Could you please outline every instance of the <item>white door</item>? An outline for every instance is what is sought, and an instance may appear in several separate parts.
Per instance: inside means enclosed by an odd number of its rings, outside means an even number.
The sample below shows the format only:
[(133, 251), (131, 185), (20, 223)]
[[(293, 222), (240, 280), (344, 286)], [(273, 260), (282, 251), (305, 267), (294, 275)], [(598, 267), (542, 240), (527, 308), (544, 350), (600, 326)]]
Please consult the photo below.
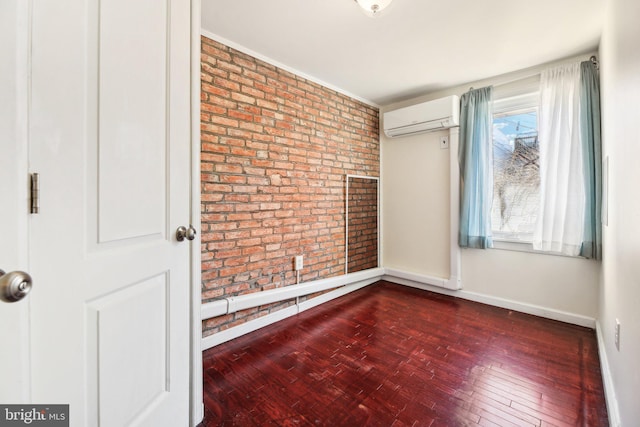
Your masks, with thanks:
[[(26, 396), (17, 400), (33, 404), (70, 404), (71, 426), (187, 426), (189, 421), (189, 265), (189, 241), (177, 242), (174, 231), (180, 226), (189, 226), (190, 204), (190, 0), (66, 0), (61, 2), (33, 1), (27, 9), (30, 78), (28, 82), (27, 146), (18, 142), (2, 146), (2, 153), (27, 149), (28, 172), (40, 175), (40, 213), (22, 218), (22, 206), (1, 215), (2, 226), (21, 226), (26, 220), (27, 235), (9, 235), (13, 242), (25, 241), (26, 249), (5, 260), (3, 250), (0, 269), (27, 269), (33, 278), (33, 291), (24, 301), (10, 305), (2, 303), (2, 312), (15, 311), (14, 320), (28, 312), (29, 331), (8, 337), (19, 340), (28, 337), (26, 373), (15, 376), (17, 382), (27, 380)], [(20, 199), (27, 172), (18, 166), (8, 182), (14, 199)], [(26, 250), (27, 266), (19, 255)], [(2, 383), (3, 395), (12, 394)]]
[[(0, 268), (7, 272), (19, 270), (28, 271), (27, 196), (27, 147), (26, 143), (27, 131), (25, 118), (27, 107), (25, 92), (27, 81), (27, 48), (26, 25), (27, 9), (21, 0), (4, 1), (0, 2), (0, 77)], [(27, 402), (29, 397), (29, 317), (29, 300), (24, 300), (17, 303), (8, 304), (0, 301), (0, 402), (8, 404)]]

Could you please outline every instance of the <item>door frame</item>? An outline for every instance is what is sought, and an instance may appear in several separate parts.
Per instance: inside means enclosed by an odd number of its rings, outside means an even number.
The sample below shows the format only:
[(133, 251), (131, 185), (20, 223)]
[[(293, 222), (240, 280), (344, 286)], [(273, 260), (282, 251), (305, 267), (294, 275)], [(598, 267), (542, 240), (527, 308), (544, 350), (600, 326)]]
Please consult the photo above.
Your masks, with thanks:
[[(9, 183), (19, 182), (18, 188), (13, 188), (8, 192), (2, 194), (4, 202), (10, 206), (9, 212), (11, 219), (0, 227), (5, 244), (10, 245), (12, 255), (8, 258), (0, 259), (0, 267), (7, 271), (20, 270), (30, 272), (28, 239), (29, 225), (27, 199), (28, 201), (28, 147), (29, 139), (28, 124), (29, 102), (30, 41), (31, 34), (30, 19), (30, 2), (15, 0), (5, 2), (1, 7), (3, 14), (2, 21), (8, 22), (0, 30), (0, 34), (13, 45), (5, 45), (1, 50), (6, 62), (0, 72), (2, 80), (0, 90), (5, 102), (0, 112), (3, 116), (0, 125), (0, 139), (7, 137), (11, 140), (5, 152), (8, 156), (0, 160), (0, 166), (10, 179)], [(5, 329), (3, 337), (17, 344), (1, 357), (3, 363), (9, 363), (12, 368), (6, 379), (11, 388), (10, 396), (0, 392), (7, 403), (22, 403), (31, 399), (30, 345), (30, 330), (29, 326), (30, 302), (28, 296), (25, 300), (10, 304), (0, 301), (0, 321), (11, 326)]]
[[(201, 147), (200, 128), (201, 56), (201, 0), (191, 0), (191, 133), (191, 223), (196, 230), (201, 230), (201, 190), (200, 157)], [(191, 382), (190, 411), (191, 418), (190, 425), (196, 427), (204, 417), (203, 375), (202, 359), (201, 284), (201, 233), (200, 231), (190, 246), (191, 260), (191, 357), (190, 382)]]

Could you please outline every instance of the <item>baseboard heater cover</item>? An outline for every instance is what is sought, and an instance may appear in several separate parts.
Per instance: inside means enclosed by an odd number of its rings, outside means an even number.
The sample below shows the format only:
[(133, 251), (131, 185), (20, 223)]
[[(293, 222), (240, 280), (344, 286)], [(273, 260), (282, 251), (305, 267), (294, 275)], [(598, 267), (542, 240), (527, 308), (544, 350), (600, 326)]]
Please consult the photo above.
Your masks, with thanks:
[(232, 313), (242, 310), (282, 301), (344, 286), (361, 281), (374, 278), (378, 280), (384, 275), (385, 271), (383, 268), (375, 268), (354, 273), (351, 273), (339, 276), (270, 290), (266, 291), (222, 299), (202, 304), (201, 309), (201, 319), (205, 320), (210, 318)]
[(213, 347), (282, 320), (314, 307), (362, 288), (381, 280), (382, 275), (365, 278), (361, 278), (353, 282), (337, 287), (331, 291), (324, 294), (297, 304), (249, 321), (239, 325), (202, 338), (201, 347), (203, 351)]

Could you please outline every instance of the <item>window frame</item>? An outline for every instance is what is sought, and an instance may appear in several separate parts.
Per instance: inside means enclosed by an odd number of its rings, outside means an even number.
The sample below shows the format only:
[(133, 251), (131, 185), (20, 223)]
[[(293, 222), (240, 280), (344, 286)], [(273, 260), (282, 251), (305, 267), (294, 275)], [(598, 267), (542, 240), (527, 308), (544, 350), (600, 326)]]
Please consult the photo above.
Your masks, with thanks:
[[(492, 122), (493, 127), (493, 120), (498, 117), (528, 112), (535, 110), (537, 118), (539, 115), (539, 85), (538, 87), (539, 75), (537, 79), (528, 79), (523, 85), (513, 84), (501, 91), (498, 91), (493, 101)], [(492, 237), (495, 249), (510, 250), (515, 251), (537, 253), (544, 253), (546, 252), (534, 251), (532, 241), (528, 239), (517, 238), (518, 233), (506, 233), (494, 230), (492, 225)]]
[[(492, 119), (498, 115), (514, 114), (520, 112), (525, 112), (535, 108), (539, 118), (539, 89), (538, 85), (539, 79), (539, 75), (535, 78), (527, 79), (525, 84), (519, 86), (516, 84), (511, 84), (505, 89), (494, 92)], [(569, 258), (585, 258), (580, 256), (572, 256), (555, 252), (534, 250), (532, 242), (510, 237), (500, 233), (496, 234), (492, 228), (493, 249), (545, 255), (557, 256)]]

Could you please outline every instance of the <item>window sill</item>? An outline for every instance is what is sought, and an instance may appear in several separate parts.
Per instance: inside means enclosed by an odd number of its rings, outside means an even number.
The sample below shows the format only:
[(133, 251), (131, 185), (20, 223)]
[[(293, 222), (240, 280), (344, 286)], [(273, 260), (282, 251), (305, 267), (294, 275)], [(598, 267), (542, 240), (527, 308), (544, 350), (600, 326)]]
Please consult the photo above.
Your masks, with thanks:
[(503, 239), (496, 239), (494, 236), (493, 241), (493, 249), (506, 250), (522, 252), (538, 253), (534, 251), (532, 243), (528, 242), (516, 241), (507, 240)]
[(493, 242), (493, 249), (520, 252), (537, 254), (542, 255), (548, 255), (569, 258), (587, 259), (580, 256), (572, 256), (554, 252), (538, 251), (533, 249), (533, 246), (531, 242), (514, 241), (510, 240), (502, 239), (498, 239), (494, 237)]

